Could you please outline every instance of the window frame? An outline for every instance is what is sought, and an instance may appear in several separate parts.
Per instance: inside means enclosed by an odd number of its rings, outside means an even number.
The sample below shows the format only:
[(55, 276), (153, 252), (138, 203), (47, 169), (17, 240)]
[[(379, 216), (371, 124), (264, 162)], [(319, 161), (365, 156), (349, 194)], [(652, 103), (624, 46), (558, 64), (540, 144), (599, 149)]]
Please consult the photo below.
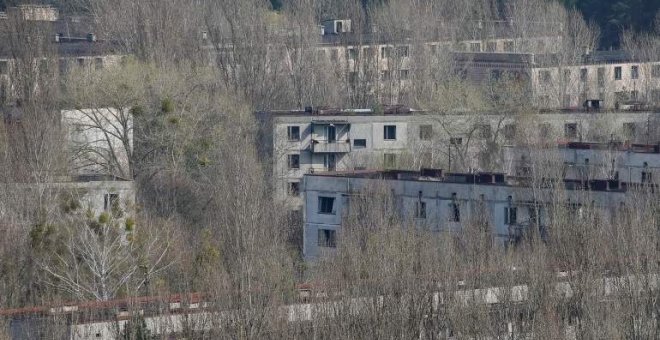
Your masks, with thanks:
[(637, 65), (632, 65), (630, 70), (631, 74), (631, 79), (639, 79), (639, 66)]
[(620, 66), (615, 66), (614, 69), (614, 80), (622, 80), (622, 67)]
[[(292, 170), (296, 170), (300, 169), (300, 154), (288, 154), (287, 157), (287, 161), (288, 169)], [(294, 159), (296, 159), (296, 162), (293, 162)]]
[[(360, 138), (358, 139), (353, 139), (353, 147), (356, 148), (366, 148), (367, 146), (367, 140), (365, 139)], [(359, 141), (364, 141), (364, 144), (360, 143), (361, 144), (356, 143)]]
[(318, 196), (318, 200), (317, 213), (323, 215), (335, 215), (336, 213), (335, 206), (335, 202), (336, 198), (335, 197), (327, 196)]
[(317, 231), (317, 246), (323, 248), (336, 248), (336, 235), (337, 231), (330, 229), (319, 228)]
[[(296, 142), (301, 140), (300, 127), (301, 126), (295, 125), (289, 125), (291, 126), (287, 126), (287, 135), (288, 141), (292, 142)], [(293, 132), (293, 131), (297, 130), (297, 137), (294, 136), (295, 135)], [(294, 138), (292, 138), (292, 136), (296, 137)]]
[(384, 125), (384, 127), (383, 140), (388, 141), (393, 141), (397, 140), (397, 126), (395, 125)]

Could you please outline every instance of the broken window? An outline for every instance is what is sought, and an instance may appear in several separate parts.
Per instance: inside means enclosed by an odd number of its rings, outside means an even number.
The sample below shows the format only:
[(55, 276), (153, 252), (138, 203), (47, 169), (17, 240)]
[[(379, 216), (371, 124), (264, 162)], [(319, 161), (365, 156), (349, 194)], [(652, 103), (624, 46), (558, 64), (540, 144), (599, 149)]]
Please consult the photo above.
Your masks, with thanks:
[(392, 48), (388, 46), (383, 46), (385, 47), (381, 47), (381, 58), (389, 58), (391, 55), (391, 50)]
[(300, 155), (296, 154), (291, 154), (293, 155), (288, 155), (288, 165), (289, 169), (299, 169), (300, 167)]
[(617, 65), (614, 69), (614, 79), (617, 80), (621, 80), (622, 78), (622, 67), (618, 66)]
[(454, 146), (461, 145), (462, 145), (462, 138), (458, 137), (453, 137), (451, 138), (450, 139), (450, 145), (456, 145)]
[(319, 196), (318, 199), (318, 213), (321, 214), (335, 214), (334, 205), (335, 198), (331, 197)]
[(384, 139), (387, 140), (396, 140), (396, 126), (394, 125), (385, 125), (384, 128)]
[(365, 148), (366, 146), (366, 139), (354, 139), (353, 142), (354, 147), (357, 148)]
[(318, 232), (318, 246), (320, 247), (324, 247), (335, 248), (336, 246), (336, 232), (335, 230), (323, 229), (319, 229)]
[(420, 125), (419, 130), (419, 136), (420, 140), (431, 140), (432, 138), (433, 132), (432, 125)]
[(288, 126), (287, 129), (288, 140), (291, 141), (299, 141), (300, 139), (300, 127), (298, 126)]
[(300, 182), (289, 182), (288, 185), (288, 194), (295, 197), (299, 196), (300, 192)]
[(638, 79), (639, 77), (639, 66), (633, 65), (635, 66), (631, 66), (631, 79)]
[(565, 124), (564, 125), (564, 137), (567, 138), (576, 138), (577, 136), (577, 123), (567, 123)]

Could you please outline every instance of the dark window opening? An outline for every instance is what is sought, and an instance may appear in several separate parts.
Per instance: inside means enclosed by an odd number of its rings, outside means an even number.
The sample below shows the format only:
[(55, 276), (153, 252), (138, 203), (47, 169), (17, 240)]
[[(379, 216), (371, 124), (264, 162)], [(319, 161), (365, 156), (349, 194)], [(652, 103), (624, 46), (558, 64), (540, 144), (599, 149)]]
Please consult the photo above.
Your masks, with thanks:
[(450, 144), (453, 145), (457, 146), (458, 145), (462, 145), (462, 138), (458, 137), (453, 137), (451, 138), (450, 139)]
[(505, 207), (504, 210), (505, 224), (508, 225), (515, 225), (517, 222), (517, 208), (515, 207)]
[(359, 148), (365, 148), (366, 146), (366, 139), (354, 139), (353, 142), (354, 147)]
[(289, 126), (287, 129), (288, 140), (291, 141), (299, 141), (300, 139), (300, 127), (298, 126)]
[(631, 66), (631, 79), (638, 79), (639, 77), (639, 67), (637, 66)]
[(8, 62), (6, 61), (0, 61), (0, 75), (7, 75), (8, 73)]
[(385, 125), (384, 128), (384, 139), (387, 140), (396, 140), (396, 126), (392, 125)]
[(119, 207), (119, 195), (115, 193), (104, 194), (104, 210), (108, 210), (112, 209), (113, 210), (117, 210)]
[(333, 197), (327, 197), (321, 196), (319, 197), (318, 198), (318, 212), (321, 214), (333, 214), (335, 213), (334, 208), (334, 204), (335, 198)]
[(452, 193), (452, 203), (451, 201), (450, 206), (451, 212), (450, 221), (455, 222), (460, 222), (460, 208), (458, 202), (457, 203), (456, 193)]
[(318, 231), (318, 245), (319, 247), (323, 247), (336, 248), (336, 230), (320, 229)]
[(288, 155), (288, 165), (289, 169), (299, 169), (300, 167), (300, 155), (295, 154), (293, 155)]
[(614, 79), (617, 80), (621, 80), (622, 78), (622, 68), (619, 66), (618, 66), (614, 68)]
[(298, 182), (289, 182), (288, 189), (288, 194), (295, 197), (299, 196), (300, 192), (300, 183)]
[(505, 139), (509, 140), (513, 140), (515, 138), (516, 134), (516, 125), (514, 124), (506, 124), (504, 128), (504, 133)]

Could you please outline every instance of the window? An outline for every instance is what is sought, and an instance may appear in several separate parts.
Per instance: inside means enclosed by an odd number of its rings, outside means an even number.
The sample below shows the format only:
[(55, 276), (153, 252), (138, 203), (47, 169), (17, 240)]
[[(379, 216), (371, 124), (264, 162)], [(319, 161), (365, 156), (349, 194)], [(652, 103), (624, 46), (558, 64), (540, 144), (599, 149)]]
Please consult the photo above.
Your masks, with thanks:
[(575, 123), (568, 123), (564, 124), (564, 137), (567, 138), (576, 138), (577, 136), (577, 124)]
[(331, 197), (319, 196), (318, 199), (318, 213), (321, 214), (335, 214), (334, 205), (335, 198)]
[(398, 46), (397, 49), (397, 56), (402, 58), (405, 57), (409, 57), (409, 46), (405, 46), (405, 45), (403, 46)]
[(603, 87), (605, 83), (605, 70), (603, 67), (599, 67), (597, 70), (597, 77), (598, 85), (599, 87)]
[(396, 165), (396, 154), (386, 153), (384, 155), (384, 167), (387, 168), (394, 168)]
[(652, 102), (657, 104), (660, 103), (660, 89), (654, 89), (652, 90), (651, 91), (651, 95), (650, 93), (651, 100)]
[(588, 69), (586, 68), (582, 68), (580, 71), (580, 78), (581, 82), (587, 82), (588, 78)]
[(374, 54), (374, 49), (370, 47), (365, 47), (363, 50), (363, 54), (365, 59), (370, 60), (374, 58), (375, 52)]
[(339, 21), (336, 21), (335, 24), (335, 29), (336, 33), (342, 33), (343, 31), (343, 22)]
[(481, 52), (481, 43), (477, 42), (475, 43), (470, 43), (469, 46), (469, 51), (472, 52)]
[(563, 73), (563, 81), (565, 84), (570, 83), (571, 75), (571, 70), (569, 69), (565, 69)]
[(512, 140), (515, 138), (516, 134), (516, 125), (514, 124), (508, 124), (504, 126), (504, 135), (506, 140)]
[(493, 41), (490, 41), (486, 43), (486, 50), (489, 52), (496, 52), (497, 48), (497, 43)]
[(400, 80), (408, 80), (409, 78), (409, 70), (403, 69), (404, 70), (400, 70)]
[(479, 138), (484, 139), (490, 139), (492, 136), (492, 129), (490, 125), (488, 124), (482, 124), (477, 127)]
[(350, 60), (357, 60), (358, 58), (358, 50), (354, 48), (349, 48), (347, 51), (349, 61)]
[(103, 58), (98, 57), (94, 59), (95, 67), (96, 71), (97, 70), (103, 69), (104, 63)]
[(288, 155), (288, 165), (289, 169), (299, 169), (300, 167), (300, 155), (296, 154), (291, 154), (293, 155)]
[(393, 48), (386, 46), (382, 47), (381, 48), (381, 58), (390, 58), (391, 54), (391, 49)]
[(354, 147), (357, 148), (365, 148), (366, 146), (366, 139), (354, 139), (353, 142)]
[(3, 60), (4, 61), (0, 61), (0, 75), (7, 75), (8, 73), (8, 62)]
[(420, 140), (431, 140), (433, 135), (432, 126), (433, 125), (420, 125), (419, 130), (419, 136)]
[(505, 224), (508, 225), (515, 225), (517, 222), (517, 208), (515, 207), (506, 207), (504, 208), (504, 212)]
[(452, 201), (450, 204), (450, 221), (455, 222), (460, 222), (460, 208), (457, 199), (456, 193), (452, 193)]
[(336, 230), (320, 229), (318, 231), (318, 246), (321, 247), (336, 248)]
[(424, 219), (426, 219), (426, 202), (420, 201), (419, 201), (415, 203), (415, 218)]
[(333, 62), (339, 61), (338, 60), (338, 50), (336, 49), (331, 49), (330, 52), (330, 57)]
[(622, 68), (619, 66), (618, 66), (614, 68), (614, 79), (617, 80), (621, 80), (622, 78)]
[(657, 64), (652, 66), (652, 77), (655, 78), (660, 78), (660, 64)]
[(288, 140), (291, 141), (299, 141), (300, 139), (300, 127), (298, 126), (288, 126), (287, 129)]
[(641, 175), (641, 179), (642, 183), (651, 183), (652, 181), (652, 173), (649, 171), (642, 171)]
[(85, 59), (83, 58), (77, 58), (77, 63), (79, 67), (84, 67), (85, 65)]
[(636, 66), (631, 66), (631, 79), (638, 79), (639, 77), (639, 66), (634, 65)]
[(288, 185), (288, 194), (295, 197), (299, 196), (300, 192), (300, 183), (298, 182), (289, 182)]
[(539, 77), (541, 81), (542, 84), (547, 84), (545, 85), (551, 84), (552, 80), (552, 77), (550, 71), (546, 70), (543, 70), (539, 71)]
[(462, 145), (462, 138), (458, 137), (453, 137), (451, 138), (450, 139), (450, 145), (455, 145), (453, 146)]
[(111, 210), (109, 209), (115, 210), (119, 208), (119, 195), (115, 193), (104, 194), (104, 210)]
[(384, 139), (387, 140), (396, 140), (396, 126), (394, 125), (385, 125), (384, 128)]
[(335, 171), (336, 169), (336, 155), (331, 153), (332, 154), (326, 154), (324, 157), (324, 166), (327, 171)]
[(504, 51), (509, 52), (513, 52), (514, 50), (514, 42), (512, 41), (505, 41), (504, 44)]
[(499, 81), (502, 75), (502, 71), (500, 70), (494, 69), (490, 71), (490, 82)]

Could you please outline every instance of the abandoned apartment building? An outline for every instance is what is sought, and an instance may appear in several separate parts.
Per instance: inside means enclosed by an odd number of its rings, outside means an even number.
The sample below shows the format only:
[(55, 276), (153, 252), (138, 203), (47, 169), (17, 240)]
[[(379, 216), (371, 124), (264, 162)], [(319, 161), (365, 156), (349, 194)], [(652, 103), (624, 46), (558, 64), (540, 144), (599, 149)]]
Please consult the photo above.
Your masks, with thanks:
[[(293, 210), (301, 210), (301, 180), (305, 174), (332, 171), (376, 169), (419, 169), (423, 167), (445, 168), (449, 171), (487, 171), (504, 172), (506, 167), (502, 146), (509, 146), (565, 142), (591, 141), (595, 142), (622, 142), (648, 144), (659, 140), (660, 114), (654, 112), (602, 111), (551, 111), (540, 113), (532, 118), (503, 113), (439, 114), (395, 106), (380, 111), (369, 109), (316, 109), (258, 112), (256, 117), (260, 120), (263, 158), (271, 160), (276, 198), (285, 202)], [(649, 160), (649, 166), (656, 164)]]
[[(594, 214), (582, 213), (587, 207), (609, 218), (616, 218), (617, 211), (625, 205), (630, 186), (626, 183), (613, 180), (590, 180), (586, 182), (568, 180), (546, 181), (536, 187), (532, 186), (525, 180), (494, 173), (448, 173), (434, 169), (423, 169), (419, 171), (390, 170), (382, 171), (354, 171), (306, 174), (302, 186), (304, 205), (304, 239), (303, 251), (305, 258), (312, 260), (336, 252), (343, 224), (355, 200), (364, 203), (365, 199), (377, 209), (379, 205), (377, 192), (387, 193), (392, 202), (382, 214), (392, 214), (404, 225), (437, 232), (453, 232), (464, 230), (466, 223), (478, 223), (485, 226), (495, 242), (499, 244), (514, 244), (529, 233), (535, 233), (544, 239), (551, 218), (559, 216), (551, 211), (558, 207), (565, 208), (569, 218), (577, 222)], [(356, 205), (354, 209), (366, 209)]]
[(629, 183), (652, 183), (659, 178), (660, 174), (660, 144), (647, 145), (616, 142), (589, 143), (585, 142), (565, 142), (557, 145), (529, 147), (508, 145), (503, 147), (504, 159), (504, 172), (512, 176), (529, 176), (558, 178), (586, 181), (592, 179), (604, 179), (619, 180)]

